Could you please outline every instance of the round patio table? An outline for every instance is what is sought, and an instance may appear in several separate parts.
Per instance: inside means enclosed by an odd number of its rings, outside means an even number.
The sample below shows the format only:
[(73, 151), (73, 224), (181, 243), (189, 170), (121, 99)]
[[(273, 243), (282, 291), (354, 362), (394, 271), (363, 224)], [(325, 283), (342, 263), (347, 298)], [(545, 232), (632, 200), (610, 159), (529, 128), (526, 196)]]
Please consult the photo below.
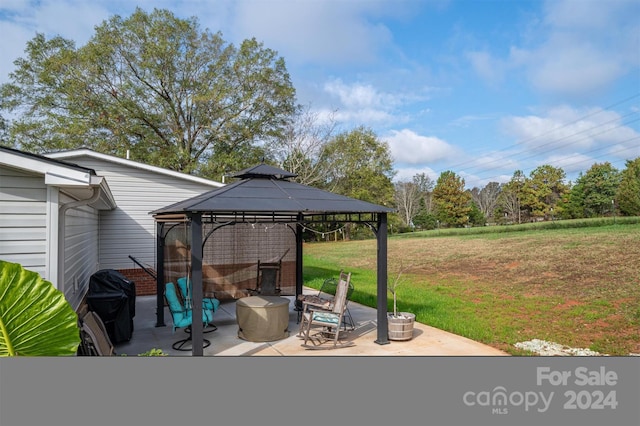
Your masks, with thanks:
[(237, 300), (236, 305), (236, 316), (239, 328), (238, 333), (238, 337), (248, 341), (261, 342), (280, 340), (289, 337), (288, 327), (289, 323), (289, 299), (277, 296), (249, 296)]

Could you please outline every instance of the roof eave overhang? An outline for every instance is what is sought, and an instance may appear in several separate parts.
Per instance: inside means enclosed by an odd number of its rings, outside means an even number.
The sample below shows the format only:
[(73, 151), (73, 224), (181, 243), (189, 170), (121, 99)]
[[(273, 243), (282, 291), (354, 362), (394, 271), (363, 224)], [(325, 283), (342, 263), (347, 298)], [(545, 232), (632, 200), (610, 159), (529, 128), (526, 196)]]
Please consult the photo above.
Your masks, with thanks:
[(65, 163), (61, 161), (18, 151), (10, 149), (5, 149), (2, 156), (2, 164), (24, 171), (43, 175), (45, 185), (59, 188), (63, 192), (77, 200), (90, 198), (93, 193), (93, 187), (100, 187), (100, 197), (91, 206), (99, 210), (108, 210), (116, 208), (116, 202), (105, 179), (101, 176), (97, 176), (93, 170), (75, 165)]
[(90, 184), (83, 185), (60, 182), (52, 186), (58, 186), (62, 192), (66, 193), (73, 198), (77, 200), (81, 200), (90, 198), (94, 188), (98, 188), (100, 192), (99, 198), (88, 205), (98, 210), (112, 210), (116, 208), (117, 204), (104, 177), (93, 175)]
[(84, 156), (122, 165), (129, 167), (152, 172), (193, 182), (218, 188), (225, 186), (225, 184), (215, 181), (155, 166), (131, 160), (104, 154), (85, 148), (75, 150), (55, 152), (46, 154), (46, 156), (53, 159), (66, 160)]

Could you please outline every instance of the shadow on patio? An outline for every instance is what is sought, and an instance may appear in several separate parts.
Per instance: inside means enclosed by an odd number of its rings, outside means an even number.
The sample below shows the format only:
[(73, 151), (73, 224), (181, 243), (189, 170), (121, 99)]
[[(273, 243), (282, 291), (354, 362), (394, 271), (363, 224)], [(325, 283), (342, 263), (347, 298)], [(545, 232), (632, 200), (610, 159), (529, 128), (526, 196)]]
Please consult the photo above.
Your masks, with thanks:
[[(501, 351), (477, 342), (415, 322), (413, 338), (408, 341), (393, 341), (385, 345), (376, 344), (376, 310), (350, 301), (349, 307), (357, 329), (345, 332), (345, 338), (353, 343), (351, 346), (328, 350), (309, 350), (301, 346), (302, 340), (296, 336), (298, 332), (297, 313), (294, 309), (293, 296), (289, 296), (289, 338), (270, 342), (251, 342), (239, 338), (236, 317), (236, 300), (223, 301), (212, 322), (217, 326), (217, 330), (204, 335), (212, 344), (203, 350), (205, 356), (486, 356), (507, 355)], [(171, 316), (165, 306), (165, 327), (156, 327), (156, 296), (137, 296), (136, 301), (136, 312), (133, 335), (129, 342), (117, 344), (115, 349), (118, 355), (136, 356), (156, 347), (171, 356), (190, 356), (191, 352), (172, 350), (172, 343), (186, 336), (182, 328), (172, 332)]]

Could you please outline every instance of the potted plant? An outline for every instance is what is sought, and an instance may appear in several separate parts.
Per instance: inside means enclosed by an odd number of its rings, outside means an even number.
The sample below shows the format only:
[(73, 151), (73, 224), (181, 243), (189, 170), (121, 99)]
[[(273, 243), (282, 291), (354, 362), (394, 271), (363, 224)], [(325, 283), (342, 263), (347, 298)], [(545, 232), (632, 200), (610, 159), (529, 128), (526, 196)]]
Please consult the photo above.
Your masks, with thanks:
[(397, 290), (401, 283), (401, 276), (406, 269), (401, 266), (400, 270), (392, 283), (388, 287), (388, 291), (393, 295), (393, 312), (387, 312), (388, 328), (388, 340), (402, 341), (409, 340), (413, 337), (413, 331), (415, 320), (415, 314), (408, 312), (398, 312), (397, 307)]

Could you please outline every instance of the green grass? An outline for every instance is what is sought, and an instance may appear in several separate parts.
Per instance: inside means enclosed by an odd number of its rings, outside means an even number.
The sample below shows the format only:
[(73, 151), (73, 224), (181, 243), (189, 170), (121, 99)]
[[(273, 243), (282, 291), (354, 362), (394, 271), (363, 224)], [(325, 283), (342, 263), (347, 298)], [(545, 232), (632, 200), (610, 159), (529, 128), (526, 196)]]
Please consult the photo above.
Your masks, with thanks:
[[(426, 324), (480, 341), (486, 342), (495, 339), (496, 335), (489, 323), (477, 317), (478, 305), (467, 302), (457, 296), (447, 282), (433, 288), (420, 285), (420, 277), (408, 274), (398, 288), (397, 305), (398, 311), (405, 311), (415, 313), (416, 321)], [(375, 271), (364, 269), (350, 268), (351, 278), (355, 288), (351, 301), (375, 308), (377, 304), (377, 285)], [(305, 285), (318, 290), (326, 277), (337, 276), (340, 270), (335, 263), (305, 255), (304, 260), (304, 281)], [(393, 312), (393, 300), (391, 294), (388, 294), (388, 311)], [(508, 334), (510, 326), (506, 325), (505, 329), (500, 331), (500, 335)]]
[[(514, 347), (515, 343), (538, 338), (576, 347), (584, 347), (611, 355), (626, 355), (632, 352), (640, 352), (640, 275), (637, 266), (640, 250), (640, 222), (633, 218), (627, 221), (617, 218), (615, 224), (612, 220), (589, 220), (575, 221), (569, 226), (540, 227), (524, 226), (518, 232), (506, 232), (498, 227), (479, 228), (481, 232), (465, 229), (459, 234), (448, 236), (425, 232), (420, 239), (416, 232), (409, 238), (402, 236), (389, 238), (389, 281), (393, 280), (399, 264), (413, 265), (412, 270), (403, 275), (398, 290), (398, 310), (414, 313), (418, 322), (473, 339), (517, 355), (528, 354)], [(304, 251), (304, 284), (318, 290), (325, 278), (337, 275), (341, 269), (350, 270), (355, 288), (352, 301), (376, 308), (377, 298), (375, 265), (376, 251), (375, 240), (306, 244)], [(393, 310), (392, 294), (388, 293), (388, 312)]]
[(594, 218), (550, 221), (507, 225), (500, 225), (479, 227), (463, 228), (446, 228), (433, 230), (412, 232), (400, 234), (395, 234), (393, 238), (423, 238), (453, 236), (466, 236), (483, 235), (498, 238), (504, 233), (517, 233), (543, 230), (608, 227), (619, 225), (631, 225), (640, 223), (640, 216), (631, 216), (629, 217), (616, 217)]

